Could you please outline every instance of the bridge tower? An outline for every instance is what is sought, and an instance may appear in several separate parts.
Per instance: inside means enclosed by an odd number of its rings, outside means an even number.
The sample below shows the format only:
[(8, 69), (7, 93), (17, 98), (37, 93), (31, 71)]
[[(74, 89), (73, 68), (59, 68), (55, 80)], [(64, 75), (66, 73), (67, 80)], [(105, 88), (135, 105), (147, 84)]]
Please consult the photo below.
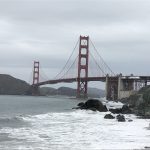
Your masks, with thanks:
[(33, 76), (33, 85), (37, 84), (38, 82), (39, 84), (39, 61), (34, 61), (34, 65)]
[(34, 95), (40, 95), (39, 89), (37, 85), (35, 85), (39, 83), (39, 61), (34, 61), (33, 75), (33, 82), (31, 88), (31, 94)]
[(85, 79), (88, 77), (88, 69), (89, 53), (89, 37), (87, 36), (80, 36), (79, 50), (78, 65), (78, 73), (77, 88), (77, 97), (80, 98), (87, 98), (87, 92), (88, 82), (85, 80), (82, 80), (82, 78), (86, 78)]

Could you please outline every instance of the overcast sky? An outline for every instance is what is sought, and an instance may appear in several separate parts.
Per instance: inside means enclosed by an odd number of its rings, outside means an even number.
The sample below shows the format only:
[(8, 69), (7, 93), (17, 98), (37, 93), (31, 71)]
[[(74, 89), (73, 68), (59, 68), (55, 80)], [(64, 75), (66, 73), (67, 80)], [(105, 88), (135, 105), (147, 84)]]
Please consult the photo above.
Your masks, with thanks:
[(31, 80), (32, 65), (34, 60), (39, 60), (46, 75), (52, 78), (58, 73), (65, 64), (77, 41), (80, 35), (89, 35), (95, 46), (103, 58), (115, 73), (119, 73), (121, 72), (126, 75), (131, 73), (138, 74), (150, 75), (150, 0), (0, 0), (0, 73), (12, 75), (16, 77), (27, 81)]

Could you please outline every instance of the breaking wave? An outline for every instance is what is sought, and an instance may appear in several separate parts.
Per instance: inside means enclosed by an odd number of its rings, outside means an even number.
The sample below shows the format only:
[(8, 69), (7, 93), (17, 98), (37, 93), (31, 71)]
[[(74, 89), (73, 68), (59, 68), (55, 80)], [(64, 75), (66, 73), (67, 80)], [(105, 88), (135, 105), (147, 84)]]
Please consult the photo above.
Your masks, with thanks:
[(0, 128), (7, 127), (17, 128), (25, 126), (25, 122), (22, 116), (17, 116), (13, 117), (0, 117)]
[(111, 149), (132, 149), (143, 148), (146, 146), (150, 146), (150, 135), (149, 130), (146, 130), (147, 122), (144, 120), (137, 119), (134, 115), (126, 115), (126, 118), (130, 118), (133, 119), (133, 122), (118, 122), (114, 119), (115, 120), (104, 120), (104, 113), (88, 111), (80, 110), (76, 110), (71, 112), (51, 113), (36, 115), (20, 116), (8, 119), (9, 118), (0, 118), (0, 123), (3, 122), (14, 122), (14, 124), (25, 124), (24, 126), (17, 128), (13, 128), (9, 126), (6, 126), (0, 129), (0, 135), (6, 135), (10, 140), (6, 140), (0, 143), (0, 149), (9, 149), (11, 146), (11, 149), (41, 149), (46, 150), (44, 149), (68, 150), (72, 149), (73, 150), (82, 150)]

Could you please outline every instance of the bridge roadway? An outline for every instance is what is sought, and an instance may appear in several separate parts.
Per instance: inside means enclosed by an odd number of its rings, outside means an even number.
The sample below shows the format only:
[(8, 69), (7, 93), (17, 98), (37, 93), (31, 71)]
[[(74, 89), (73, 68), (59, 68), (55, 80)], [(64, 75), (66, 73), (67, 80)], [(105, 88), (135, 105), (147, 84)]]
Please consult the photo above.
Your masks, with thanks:
[[(76, 82), (80, 79), (78, 78), (68, 78), (64, 79), (58, 79), (50, 80), (42, 82), (40, 82), (34, 85), (39, 86), (47, 84), (51, 84), (64, 83), (69, 83)], [(86, 78), (80, 78), (81, 83), (83, 81), (84, 82), (85, 81), (89, 81), (87, 82), (92, 81), (100, 81), (105, 82), (106, 78), (107, 77), (90, 77)]]
[[(57, 79), (49, 80), (42, 82), (40, 82), (36, 84), (33, 85), (35, 86), (39, 86), (49, 84), (65, 83), (69, 83), (76, 82), (79, 80), (79, 78), (67, 78), (65, 79)], [(144, 82), (150, 82), (150, 76), (121, 76), (122, 81), (123, 80), (128, 80), (126, 79), (131, 80), (133, 80), (137, 82), (143, 81)], [(104, 77), (96, 77), (80, 78), (81, 83), (82, 82), (88, 81), (86, 82), (93, 81), (98, 81), (105, 82), (106, 80), (106, 76)], [(114, 81), (118, 81), (118, 79), (119, 75), (117, 76), (108, 76), (109, 80)]]

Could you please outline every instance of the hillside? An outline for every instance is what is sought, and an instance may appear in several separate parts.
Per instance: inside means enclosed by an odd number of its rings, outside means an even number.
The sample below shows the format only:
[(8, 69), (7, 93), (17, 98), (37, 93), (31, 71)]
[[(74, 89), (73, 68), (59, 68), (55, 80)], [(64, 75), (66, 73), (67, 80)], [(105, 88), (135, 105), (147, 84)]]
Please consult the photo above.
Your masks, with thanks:
[(3, 95), (24, 95), (29, 87), (30, 85), (24, 81), (23, 81), (19, 79), (17, 79), (9, 75), (4, 74), (0, 74), (0, 94)]
[[(71, 88), (67, 87), (61, 87), (57, 89), (49, 87), (43, 87), (39, 89), (41, 90), (40, 91), (41, 95), (61, 95), (72, 96), (76, 96), (76, 89)], [(102, 90), (95, 88), (89, 88), (88, 91), (88, 96), (91, 97), (104, 97), (105, 95), (105, 94), (104, 90)]]

